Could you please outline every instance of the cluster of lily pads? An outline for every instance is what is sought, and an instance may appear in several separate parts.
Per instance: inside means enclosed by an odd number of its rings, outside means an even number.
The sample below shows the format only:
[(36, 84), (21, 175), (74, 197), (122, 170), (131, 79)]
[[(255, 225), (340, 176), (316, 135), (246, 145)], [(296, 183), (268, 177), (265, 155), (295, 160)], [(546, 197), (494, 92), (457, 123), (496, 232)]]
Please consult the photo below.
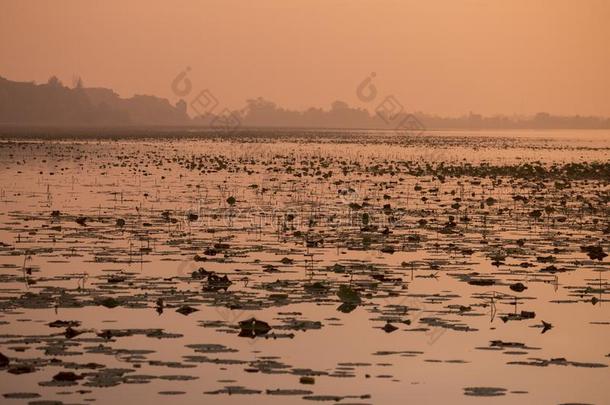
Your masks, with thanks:
[[(399, 335), (425, 343), (422, 350), (409, 347), (372, 351), (369, 355), (421, 359), (429, 346), (466, 334), (471, 340), (458, 357), (475, 348), (484, 353), (501, 352), (512, 356), (506, 367), (582, 366), (594, 372), (607, 367), (607, 358), (588, 359), (528, 357), (542, 348), (498, 338), (481, 347), (477, 334), (514, 329), (545, 334), (562, 333), (585, 320), (557, 316), (564, 304), (591, 310), (608, 304), (607, 278), (610, 225), (610, 162), (606, 161), (481, 161), (476, 163), (448, 157), (446, 148), (489, 144), (498, 149), (525, 148), (550, 151), (557, 146), (521, 144), (512, 139), (464, 138), (375, 139), (365, 147), (341, 133), (330, 133), (319, 139), (306, 131), (288, 138), (277, 135), (268, 139), (247, 132), (240, 137), (182, 144), (178, 141), (70, 142), (9, 142), (0, 147), (1, 165), (12, 178), (3, 179), (2, 202), (7, 208), (2, 217), (0, 320), (5, 324), (0, 339), (0, 372), (10, 376), (41, 376), (23, 383), (19, 392), (4, 386), (5, 398), (33, 399), (62, 394), (90, 399), (104, 395), (97, 391), (125, 384), (154, 384), (172, 380), (179, 389), (158, 391), (160, 395), (184, 395), (188, 381), (200, 379), (199, 367), (231, 371), (231, 382), (211, 381), (217, 387), (198, 391), (207, 395), (260, 395), (340, 402), (375, 400), (370, 392), (378, 380), (401, 381), (400, 373), (375, 375), (366, 368), (384, 365), (367, 358), (348, 364), (338, 361), (335, 369), (314, 369), (266, 354), (262, 342), (286, 342), (296, 350), (312, 335), (355, 328), (353, 316), (363, 312), (379, 346)], [(170, 320), (161, 327), (102, 327), (87, 318), (95, 313), (124, 319), (154, 316)], [(361, 375), (368, 381), (358, 393), (318, 391), (319, 380), (353, 378)], [(458, 395), (495, 396), (524, 393), (519, 388), (469, 386)], [(247, 387), (252, 373), (286, 377), (289, 387)], [(168, 341), (184, 350), (170, 359), (157, 356), (159, 341)], [(222, 341), (193, 343), (195, 327)], [(34, 323), (36, 332), (13, 333), (11, 324)], [(544, 287), (559, 291), (552, 301), (537, 295)], [(393, 151), (366, 153), (367, 148), (386, 145)], [(167, 368), (191, 370), (188, 375), (165, 374)], [(595, 325), (608, 334), (607, 323), (586, 320), (588, 326)], [(466, 364), (467, 360), (445, 359), (442, 364)], [(423, 146), (435, 157), (408, 149)], [(148, 347), (128, 348), (135, 341)], [(78, 318), (74, 309), (88, 315)]]

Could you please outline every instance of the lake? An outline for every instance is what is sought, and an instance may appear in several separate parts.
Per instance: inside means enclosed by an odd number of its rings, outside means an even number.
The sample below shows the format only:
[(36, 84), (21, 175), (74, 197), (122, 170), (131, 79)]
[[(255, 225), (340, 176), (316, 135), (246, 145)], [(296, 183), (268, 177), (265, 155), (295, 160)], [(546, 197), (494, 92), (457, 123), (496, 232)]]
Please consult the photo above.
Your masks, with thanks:
[(0, 219), (0, 357), (3, 404), (46, 400), (67, 403), (176, 400), (180, 403), (340, 403), (609, 403), (610, 317), (608, 276), (610, 241), (610, 131), (433, 131), (421, 137), (382, 131), (304, 130), (268, 130), (227, 132), (174, 132), (171, 136), (6, 138), (0, 142)]

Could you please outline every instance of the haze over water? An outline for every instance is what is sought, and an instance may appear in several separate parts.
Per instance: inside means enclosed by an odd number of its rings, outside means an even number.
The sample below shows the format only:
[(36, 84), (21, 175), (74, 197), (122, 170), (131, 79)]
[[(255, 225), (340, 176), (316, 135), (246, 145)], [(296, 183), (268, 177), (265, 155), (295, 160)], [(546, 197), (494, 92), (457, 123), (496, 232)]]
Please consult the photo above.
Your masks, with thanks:
[[(468, 403), (479, 394), (498, 403), (564, 401), (602, 404), (607, 398), (608, 330), (607, 260), (592, 260), (580, 246), (600, 245), (606, 250), (608, 179), (591, 173), (588, 162), (608, 162), (608, 142), (583, 140), (577, 131), (573, 137), (500, 137), (496, 134), (469, 134), (408, 138), (371, 132), (345, 138), (350, 132), (318, 133), (315, 140), (272, 132), (255, 140), (238, 134), (232, 139), (136, 140), (14, 141), (2, 143), (1, 163), (8, 176), (3, 176), (3, 322), (10, 327), (2, 338), (2, 352), (11, 356), (11, 364), (34, 368), (29, 374), (4, 374), (2, 392), (25, 392), (66, 402), (130, 398), (155, 402), (170, 394), (179, 396), (181, 403), (196, 403), (210, 395), (216, 403), (234, 403), (244, 394), (259, 402), (294, 402), (321, 399), (342, 403), (385, 403), (405, 400)], [(498, 175), (506, 165), (538, 162), (547, 169), (557, 162), (566, 170), (556, 175), (513, 176)], [(467, 161), (495, 166), (489, 175), (450, 175), (451, 166), (465, 170), (463, 158), (479, 155)], [(245, 333), (239, 322), (253, 317), (271, 326), (270, 331)], [(52, 381), (60, 370), (72, 370), (80, 379), (73, 382)], [(580, 165), (577, 175), (564, 168), (573, 161)], [(229, 283), (216, 281), (210, 274), (227, 275)], [(72, 322), (49, 328), (55, 319)], [(81, 334), (67, 338), (68, 327)], [(544, 331), (542, 321), (553, 325)]]
[(0, 385), (1, 404), (214, 403), (437, 404), (609, 404), (610, 310), (608, 279), (610, 240), (610, 98), (607, 1), (536, 1), (255, 1), (107, 2), (7, 0), (0, 4)]

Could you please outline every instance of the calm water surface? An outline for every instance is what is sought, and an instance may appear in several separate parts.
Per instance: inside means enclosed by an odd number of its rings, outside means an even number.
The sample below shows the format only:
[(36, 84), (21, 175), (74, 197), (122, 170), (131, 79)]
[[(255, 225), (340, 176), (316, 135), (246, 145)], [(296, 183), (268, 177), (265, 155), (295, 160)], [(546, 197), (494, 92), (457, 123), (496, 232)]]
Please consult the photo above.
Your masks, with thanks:
[[(66, 403), (151, 403), (173, 400), (183, 403), (359, 403), (610, 403), (610, 311), (607, 257), (596, 258), (591, 252), (609, 252), (610, 179), (600, 172), (610, 161), (609, 131), (557, 131), (437, 132), (428, 137), (403, 137), (384, 132), (306, 131), (293, 134), (276, 133), (228, 138), (28, 141), (8, 140), (0, 142), (0, 225), (0, 351), (11, 362), (0, 370), (0, 393), (4, 404), (48, 400)], [(254, 317), (271, 328), (254, 334), (239, 323)], [(547, 169), (528, 175), (510, 168), (527, 164)]]

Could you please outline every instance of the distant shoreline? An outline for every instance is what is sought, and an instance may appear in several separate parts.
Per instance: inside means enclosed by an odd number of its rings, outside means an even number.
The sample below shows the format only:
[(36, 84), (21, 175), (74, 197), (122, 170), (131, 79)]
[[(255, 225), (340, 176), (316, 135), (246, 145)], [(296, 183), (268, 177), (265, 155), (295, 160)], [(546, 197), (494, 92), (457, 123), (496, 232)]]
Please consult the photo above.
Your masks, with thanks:
[(419, 134), (410, 134), (406, 132), (388, 129), (353, 128), (283, 127), (242, 127), (232, 130), (227, 130), (198, 126), (147, 126), (135, 125), (113, 126), (46, 126), (6, 125), (0, 123), (0, 139), (4, 140), (39, 139), (135, 139), (158, 138), (185, 139), (209, 139), (224, 138), (229, 139), (312, 136), (317, 133), (334, 134), (340, 137), (351, 135), (355, 133), (369, 134), (378, 133), (390, 136), (423, 137), (434, 135), (465, 135), (470, 132), (474, 135), (486, 134), (484, 135), (496, 134), (502, 136), (506, 133), (513, 132), (523, 134), (528, 132), (539, 135), (546, 132), (553, 132), (564, 133), (572, 131), (580, 131), (590, 133), (602, 133), (607, 132), (610, 138), (610, 129), (582, 128), (441, 128), (428, 129)]

